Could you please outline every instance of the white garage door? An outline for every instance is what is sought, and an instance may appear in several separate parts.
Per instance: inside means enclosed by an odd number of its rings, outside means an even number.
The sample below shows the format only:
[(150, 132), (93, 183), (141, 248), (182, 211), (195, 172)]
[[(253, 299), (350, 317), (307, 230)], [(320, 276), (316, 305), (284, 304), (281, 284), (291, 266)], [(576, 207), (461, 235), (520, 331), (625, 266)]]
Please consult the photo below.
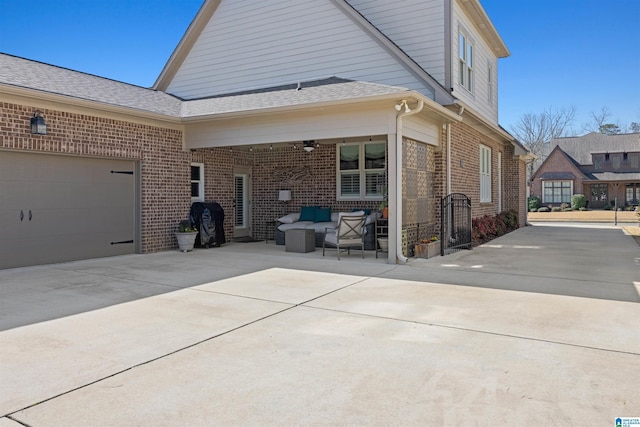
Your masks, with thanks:
[(134, 253), (135, 249), (135, 231), (136, 165), (134, 161), (97, 159), (66, 156), (0, 151), (0, 268), (7, 268)]

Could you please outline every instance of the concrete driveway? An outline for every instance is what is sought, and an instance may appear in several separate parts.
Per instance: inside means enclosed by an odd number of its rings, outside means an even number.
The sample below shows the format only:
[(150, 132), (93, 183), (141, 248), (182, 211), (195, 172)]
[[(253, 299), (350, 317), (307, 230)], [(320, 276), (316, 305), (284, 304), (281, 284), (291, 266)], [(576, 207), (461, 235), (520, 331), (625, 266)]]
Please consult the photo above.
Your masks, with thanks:
[(186, 254), (175, 252), (119, 257), (0, 271), (0, 427), (34, 426), (385, 425), (613, 425), (617, 416), (640, 416), (639, 380), (640, 364), (640, 247), (618, 227), (573, 227), (548, 225), (523, 228), (474, 250), (428, 260), (413, 260), (406, 266), (389, 265), (369, 252), (364, 261), (356, 254), (337, 260), (334, 253), (291, 254), (270, 243), (237, 243)]

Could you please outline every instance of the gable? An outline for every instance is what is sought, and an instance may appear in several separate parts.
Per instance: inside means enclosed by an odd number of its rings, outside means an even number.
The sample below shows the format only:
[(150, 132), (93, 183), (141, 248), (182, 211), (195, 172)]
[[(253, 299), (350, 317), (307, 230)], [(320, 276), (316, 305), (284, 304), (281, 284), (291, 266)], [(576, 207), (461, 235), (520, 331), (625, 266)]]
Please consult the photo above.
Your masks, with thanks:
[(560, 179), (558, 178), (552, 178), (558, 176), (566, 176), (562, 179), (574, 179), (572, 178), (565, 178), (573, 175), (574, 178), (588, 179), (588, 178), (580, 169), (576, 162), (566, 153), (561, 148), (556, 147), (549, 155), (535, 173), (532, 179)]
[(256, 0), (237, 1), (222, 0), (199, 33), (189, 35), (197, 38), (174, 72), (164, 73), (156, 84), (156, 88), (186, 99), (196, 99), (244, 90), (275, 86), (301, 80), (312, 80), (335, 75), (342, 78), (405, 87), (419, 92), (432, 99), (435, 95), (434, 89), (412, 71), (385, 46), (373, 37), (332, 2), (312, 0), (275, 0), (267, 2)]

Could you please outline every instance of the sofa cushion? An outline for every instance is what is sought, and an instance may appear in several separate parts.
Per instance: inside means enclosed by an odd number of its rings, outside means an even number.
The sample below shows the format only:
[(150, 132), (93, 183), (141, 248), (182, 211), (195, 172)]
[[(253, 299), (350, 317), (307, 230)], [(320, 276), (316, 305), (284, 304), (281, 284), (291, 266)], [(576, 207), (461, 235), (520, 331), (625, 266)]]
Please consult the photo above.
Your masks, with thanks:
[(290, 224), (284, 223), (286, 224), (281, 224), (277, 227), (278, 229), (279, 230), (283, 232), (287, 230), (296, 229), (303, 229), (310, 225), (312, 226), (314, 225), (313, 221), (298, 221)]
[(316, 210), (318, 209), (318, 206), (302, 206), (300, 214), (299, 221), (314, 221), (315, 219)]
[(314, 222), (331, 222), (331, 209), (329, 208), (322, 208), (320, 207), (315, 210), (315, 213)]
[(334, 230), (336, 226), (336, 223), (332, 222), (317, 222), (305, 226), (304, 228), (308, 229), (312, 229), (317, 233), (325, 233), (325, 229)]
[(300, 216), (300, 213), (292, 213), (277, 219), (278, 222), (285, 224), (291, 224), (299, 220)]

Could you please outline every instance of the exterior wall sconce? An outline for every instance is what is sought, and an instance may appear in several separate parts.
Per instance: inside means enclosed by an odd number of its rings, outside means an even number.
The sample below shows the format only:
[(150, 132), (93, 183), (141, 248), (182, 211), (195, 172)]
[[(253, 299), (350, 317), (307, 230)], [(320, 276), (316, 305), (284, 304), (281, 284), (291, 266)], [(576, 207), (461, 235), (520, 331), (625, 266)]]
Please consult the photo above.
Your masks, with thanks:
[(314, 150), (315, 146), (315, 141), (313, 140), (306, 140), (308, 141), (303, 141), (303, 148), (306, 152), (310, 152)]
[(36, 109), (33, 116), (30, 120), (31, 134), (46, 135), (47, 133), (47, 126), (44, 119), (41, 115), (41, 111)]

